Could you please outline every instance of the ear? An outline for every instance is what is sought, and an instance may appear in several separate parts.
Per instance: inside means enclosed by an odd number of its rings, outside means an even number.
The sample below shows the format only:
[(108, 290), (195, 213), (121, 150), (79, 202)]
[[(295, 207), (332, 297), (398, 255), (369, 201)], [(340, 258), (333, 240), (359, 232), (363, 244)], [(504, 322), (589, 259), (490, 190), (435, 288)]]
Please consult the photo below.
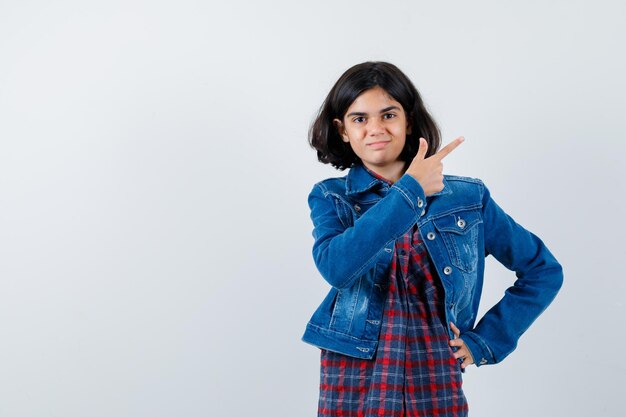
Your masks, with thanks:
[(344, 142), (349, 142), (349, 138), (345, 132), (345, 128), (341, 120), (340, 120), (336, 118), (334, 120), (333, 118), (333, 123), (337, 129), (338, 132)]

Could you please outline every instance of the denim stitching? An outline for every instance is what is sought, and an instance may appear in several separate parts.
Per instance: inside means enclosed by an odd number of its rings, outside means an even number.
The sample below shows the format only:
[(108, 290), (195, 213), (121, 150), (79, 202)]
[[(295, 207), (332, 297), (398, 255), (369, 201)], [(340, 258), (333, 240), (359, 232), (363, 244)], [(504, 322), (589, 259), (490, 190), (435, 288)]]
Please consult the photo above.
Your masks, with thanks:
[(361, 291), (362, 281), (363, 281), (363, 277), (361, 277), (358, 282), (358, 287), (356, 293), (352, 300), (353, 300), (351, 307), (351, 314), (350, 321), (348, 325), (348, 331), (351, 332), (352, 330), (352, 324), (354, 320), (354, 318), (358, 297)]
[(478, 209), (482, 207), (482, 203), (476, 203), (466, 206), (464, 206), (456, 207), (447, 211), (443, 212), (440, 213), (435, 216), (431, 217), (432, 221), (460, 211), (464, 211)]
[(415, 207), (412, 201), (408, 195), (401, 189), (401, 187), (395, 185), (391, 187), (394, 188), (398, 190), (407, 200), (411, 206), (412, 209), (415, 209)]

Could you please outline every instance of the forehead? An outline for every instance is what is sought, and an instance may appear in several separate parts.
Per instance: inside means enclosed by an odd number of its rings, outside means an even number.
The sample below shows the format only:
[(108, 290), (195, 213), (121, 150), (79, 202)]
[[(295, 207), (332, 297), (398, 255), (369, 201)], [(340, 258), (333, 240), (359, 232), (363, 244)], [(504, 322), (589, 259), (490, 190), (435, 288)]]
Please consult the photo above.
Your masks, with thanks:
[(348, 112), (353, 110), (369, 108), (376, 110), (393, 105), (400, 107), (402, 106), (385, 90), (378, 86), (367, 90), (360, 94), (352, 103), (348, 108)]

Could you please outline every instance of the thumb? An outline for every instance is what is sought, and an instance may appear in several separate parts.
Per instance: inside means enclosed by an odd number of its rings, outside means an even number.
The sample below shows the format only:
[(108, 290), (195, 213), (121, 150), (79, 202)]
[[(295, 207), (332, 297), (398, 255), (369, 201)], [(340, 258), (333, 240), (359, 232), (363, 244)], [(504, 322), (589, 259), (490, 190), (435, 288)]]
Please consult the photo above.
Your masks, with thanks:
[(419, 146), (418, 151), (415, 157), (417, 159), (423, 160), (424, 159), (428, 149), (428, 144), (426, 140), (422, 137), (420, 137), (419, 142)]
[(460, 331), (453, 322), (450, 322), (450, 325), (452, 330), (455, 335), (456, 338), (460, 337)]

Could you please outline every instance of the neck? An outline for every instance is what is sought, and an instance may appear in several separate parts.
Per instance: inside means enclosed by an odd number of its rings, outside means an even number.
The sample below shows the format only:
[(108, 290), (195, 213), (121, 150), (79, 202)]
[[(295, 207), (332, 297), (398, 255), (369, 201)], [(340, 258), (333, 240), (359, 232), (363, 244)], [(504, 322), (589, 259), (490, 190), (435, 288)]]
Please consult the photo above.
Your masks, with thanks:
[(405, 162), (401, 160), (398, 160), (393, 163), (381, 166), (363, 162), (367, 168), (375, 172), (379, 175), (388, 180), (394, 183), (400, 179), (406, 170), (407, 167)]

